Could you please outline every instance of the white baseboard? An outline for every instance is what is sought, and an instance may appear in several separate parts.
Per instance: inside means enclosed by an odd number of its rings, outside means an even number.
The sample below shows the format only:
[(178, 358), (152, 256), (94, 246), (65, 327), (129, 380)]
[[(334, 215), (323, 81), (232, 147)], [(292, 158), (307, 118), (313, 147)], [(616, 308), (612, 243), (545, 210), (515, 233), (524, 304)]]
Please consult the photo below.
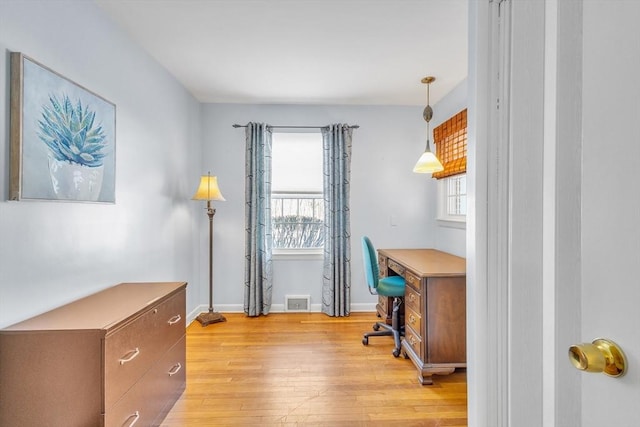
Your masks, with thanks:
[[(215, 304), (215, 311), (223, 313), (244, 313), (244, 305), (240, 304)], [(351, 305), (351, 312), (376, 312), (376, 303), (356, 303)], [(187, 315), (187, 324), (193, 322), (200, 313), (208, 311), (208, 306), (203, 304), (198, 306)], [(285, 313), (285, 304), (272, 304), (270, 313)], [(321, 313), (321, 304), (311, 304), (310, 308), (310, 312)]]
[(351, 312), (376, 312), (376, 303), (352, 303), (350, 307)]

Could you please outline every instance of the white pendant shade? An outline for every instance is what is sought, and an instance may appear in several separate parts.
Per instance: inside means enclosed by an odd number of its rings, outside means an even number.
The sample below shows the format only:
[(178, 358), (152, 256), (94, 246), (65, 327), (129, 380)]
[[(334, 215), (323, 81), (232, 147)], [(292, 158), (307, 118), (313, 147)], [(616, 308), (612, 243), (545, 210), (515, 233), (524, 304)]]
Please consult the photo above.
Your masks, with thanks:
[(440, 161), (437, 158), (431, 151), (425, 151), (421, 156), (416, 164), (413, 169), (413, 172), (418, 173), (430, 173), (439, 172), (443, 170), (444, 168)]

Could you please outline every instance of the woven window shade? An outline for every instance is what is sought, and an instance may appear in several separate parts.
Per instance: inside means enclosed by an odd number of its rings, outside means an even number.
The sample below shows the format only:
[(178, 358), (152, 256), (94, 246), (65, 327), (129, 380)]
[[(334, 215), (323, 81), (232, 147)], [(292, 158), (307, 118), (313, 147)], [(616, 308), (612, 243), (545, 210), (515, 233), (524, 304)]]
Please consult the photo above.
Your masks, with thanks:
[(446, 121), (434, 128), (434, 142), (436, 145), (436, 155), (443, 165), (444, 171), (433, 173), (431, 177), (439, 179), (467, 172), (466, 171), (467, 143), (467, 109), (464, 109)]

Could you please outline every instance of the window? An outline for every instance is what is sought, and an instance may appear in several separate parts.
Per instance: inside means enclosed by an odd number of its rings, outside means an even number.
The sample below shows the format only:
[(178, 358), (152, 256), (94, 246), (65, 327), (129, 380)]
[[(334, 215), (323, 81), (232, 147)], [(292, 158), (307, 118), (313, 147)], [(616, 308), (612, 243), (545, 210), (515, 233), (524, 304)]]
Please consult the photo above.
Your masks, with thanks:
[(443, 225), (461, 228), (465, 227), (467, 208), (466, 185), (467, 127), (467, 110), (464, 109), (434, 129), (434, 140), (437, 150), (437, 157), (443, 162), (444, 170), (431, 175), (438, 180), (438, 220), (443, 222)]
[(271, 212), (273, 243), (274, 254), (293, 252), (298, 254), (306, 252), (317, 253), (321, 251), (324, 241), (323, 226), (324, 222), (322, 137), (320, 133), (272, 133), (272, 167)]
[(439, 197), (438, 204), (438, 220), (450, 222), (449, 226), (456, 226), (455, 223), (459, 223), (459, 227), (466, 222), (467, 205), (466, 190), (466, 174), (456, 175), (438, 180), (438, 193)]

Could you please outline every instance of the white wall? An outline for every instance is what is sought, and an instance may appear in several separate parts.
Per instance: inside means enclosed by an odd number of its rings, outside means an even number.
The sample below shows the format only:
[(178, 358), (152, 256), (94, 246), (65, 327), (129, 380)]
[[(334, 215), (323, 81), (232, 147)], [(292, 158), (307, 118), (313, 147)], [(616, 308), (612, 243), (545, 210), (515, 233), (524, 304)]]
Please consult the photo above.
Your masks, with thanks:
[[(214, 284), (217, 308), (242, 309), (244, 275), (244, 164), (245, 130), (232, 128), (233, 123), (244, 124), (250, 121), (263, 122), (273, 125), (326, 125), (332, 123), (358, 124), (361, 128), (354, 130), (351, 185), (352, 279), (352, 309), (356, 310), (363, 305), (371, 309), (376, 298), (370, 296), (364, 282), (360, 242), (361, 235), (368, 235), (378, 248), (409, 247), (433, 247), (435, 243), (435, 181), (428, 175), (414, 174), (411, 169), (424, 149), (425, 127), (422, 117), (422, 107), (263, 105), (208, 104), (203, 107), (203, 130), (205, 167), (210, 167), (211, 173), (218, 175), (221, 188), (227, 201), (218, 203), (216, 216)], [(322, 261), (276, 260), (274, 266), (274, 304), (283, 304), (285, 294), (311, 294), (313, 304), (319, 304), (322, 279)], [(392, 215), (396, 221), (397, 226), (391, 226)]]
[[(200, 105), (163, 69), (150, 57), (134, 44), (90, 1), (0, 1), (0, 100), (0, 231), (0, 328), (122, 281), (188, 281), (188, 312), (206, 299), (206, 286), (199, 290), (192, 273), (202, 268), (195, 253), (195, 233), (201, 233), (198, 205), (189, 200), (196, 186), (199, 173), (200, 127)], [(19, 51), (116, 104), (116, 204), (8, 201), (9, 171), (9, 51)]]
[[(373, 307), (374, 298), (368, 294), (363, 279), (359, 238), (367, 233), (378, 247), (435, 247), (464, 255), (464, 231), (435, 227), (436, 184), (428, 175), (415, 175), (410, 170), (424, 148), (424, 124), (421, 107), (349, 106), (200, 105), (183, 87), (89, 1), (0, 1), (0, 75), (4, 84), (0, 85), (0, 128), (2, 132), (0, 195), (0, 328), (123, 281), (188, 281), (187, 309), (188, 313), (207, 303), (207, 220), (202, 203), (189, 201), (200, 174), (209, 171), (219, 176), (221, 188), (228, 201), (216, 204), (214, 263), (215, 308), (242, 310), (243, 294), (244, 228), (244, 130), (231, 128), (231, 124), (258, 120), (277, 125), (324, 125), (341, 121), (362, 126), (354, 132), (352, 175), (352, 233), (353, 309)], [(116, 204), (8, 201), (9, 167), (9, 51), (19, 51), (116, 104)], [(312, 304), (320, 302), (321, 260), (274, 261), (274, 280), (288, 284), (274, 290), (274, 304), (282, 304), (285, 294), (312, 294)], [(466, 82), (434, 107), (433, 127), (465, 107)]]

